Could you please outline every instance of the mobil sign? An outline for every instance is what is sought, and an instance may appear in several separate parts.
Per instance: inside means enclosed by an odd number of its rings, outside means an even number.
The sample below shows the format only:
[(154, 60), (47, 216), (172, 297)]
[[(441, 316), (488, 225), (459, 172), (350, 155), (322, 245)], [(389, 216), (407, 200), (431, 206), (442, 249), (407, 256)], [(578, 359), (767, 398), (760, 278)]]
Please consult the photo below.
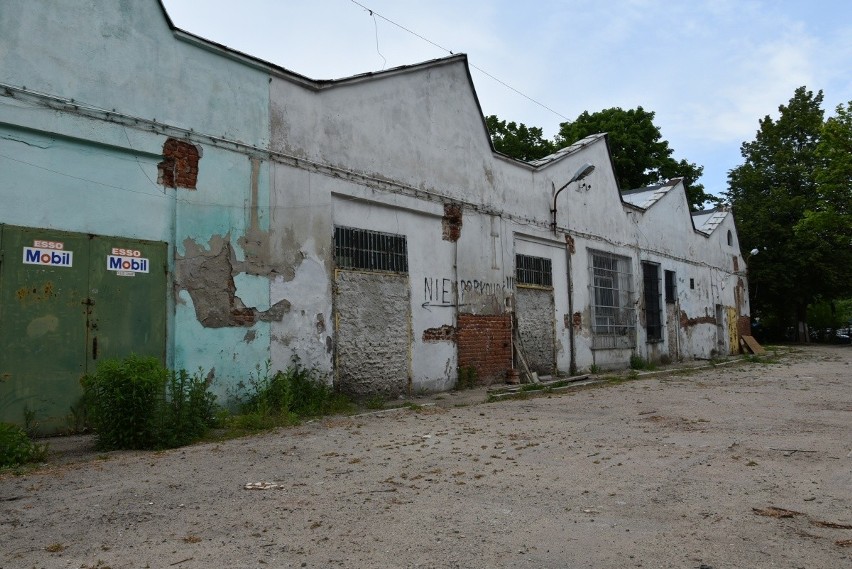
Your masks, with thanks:
[(120, 276), (134, 276), (138, 273), (149, 273), (149, 259), (142, 257), (142, 253), (138, 250), (119, 248), (112, 248), (111, 253), (107, 257), (107, 270), (114, 271)]
[(38, 240), (34, 240), (33, 247), (23, 246), (23, 263), (26, 264), (61, 267), (71, 267), (73, 264), (73, 252), (65, 250), (63, 243), (50, 241)]

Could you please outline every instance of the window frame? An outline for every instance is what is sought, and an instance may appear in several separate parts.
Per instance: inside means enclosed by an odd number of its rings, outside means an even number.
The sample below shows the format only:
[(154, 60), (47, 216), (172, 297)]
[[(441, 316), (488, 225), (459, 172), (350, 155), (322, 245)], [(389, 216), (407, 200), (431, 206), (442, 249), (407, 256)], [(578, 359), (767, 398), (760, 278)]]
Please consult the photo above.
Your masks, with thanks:
[(387, 233), (359, 228), (335, 225), (333, 237), (335, 267), (344, 270), (379, 272), (402, 274), (408, 274), (408, 262), (407, 239), (405, 235)]
[(657, 263), (642, 261), (641, 263), (643, 284), (643, 293), (645, 317), (646, 342), (651, 344), (663, 341), (662, 293), (660, 285), (660, 265)]
[(633, 285), (632, 260), (628, 257), (594, 249), (588, 249), (589, 281), (589, 300), (591, 315), (592, 349), (627, 349), (634, 348), (636, 343), (634, 290)]

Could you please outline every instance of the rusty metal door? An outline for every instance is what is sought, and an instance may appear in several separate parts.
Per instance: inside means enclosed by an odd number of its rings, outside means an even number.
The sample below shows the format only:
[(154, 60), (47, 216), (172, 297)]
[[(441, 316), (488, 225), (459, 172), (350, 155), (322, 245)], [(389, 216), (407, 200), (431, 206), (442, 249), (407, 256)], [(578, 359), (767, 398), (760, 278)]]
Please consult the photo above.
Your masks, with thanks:
[(99, 360), (126, 356), (132, 353), (156, 357), (165, 363), (167, 243), (104, 237), (93, 237), (90, 246), (88, 338), (87, 336), (87, 371), (94, 371)]
[(40, 432), (56, 432), (68, 427), (68, 419), (82, 394), (80, 379), (85, 373), (94, 371), (98, 360), (104, 357), (122, 357), (133, 352), (165, 359), (166, 278), (165, 270), (166, 244), (136, 241), (41, 229), (0, 226), (0, 420), (33, 427)]
[(0, 346), (0, 421), (24, 424), (26, 414), (31, 414), (38, 423), (44, 417), (65, 417), (69, 411), (69, 403), (80, 398), (79, 378), (85, 373), (86, 299), (88, 255), (88, 236), (54, 231), (6, 227), (0, 228)]

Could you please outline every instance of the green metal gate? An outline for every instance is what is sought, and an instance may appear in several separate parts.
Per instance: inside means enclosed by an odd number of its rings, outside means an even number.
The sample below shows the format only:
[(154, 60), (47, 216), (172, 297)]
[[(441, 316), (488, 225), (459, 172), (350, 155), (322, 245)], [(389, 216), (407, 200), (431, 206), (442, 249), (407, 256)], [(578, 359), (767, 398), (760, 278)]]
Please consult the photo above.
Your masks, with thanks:
[(79, 378), (95, 369), (99, 360), (131, 354), (152, 355), (165, 362), (167, 275), (167, 243), (11, 226), (0, 226), (0, 421), (33, 426), (43, 434), (66, 429), (82, 394)]

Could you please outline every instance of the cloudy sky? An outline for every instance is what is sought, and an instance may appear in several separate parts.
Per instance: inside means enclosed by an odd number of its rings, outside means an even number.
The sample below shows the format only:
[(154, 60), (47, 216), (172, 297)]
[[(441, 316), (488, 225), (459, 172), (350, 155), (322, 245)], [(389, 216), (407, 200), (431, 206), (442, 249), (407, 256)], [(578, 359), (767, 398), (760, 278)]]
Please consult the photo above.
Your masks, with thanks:
[(760, 117), (777, 115), (778, 105), (787, 103), (799, 85), (824, 92), (827, 115), (839, 104), (852, 100), (852, 0), (357, 0), (163, 0), (176, 26), (315, 79), (331, 79), (444, 57), (450, 52), (467, 54), (483, 113), (543, 128), (548, 138), (558, 132), (559, 124), (584, 112), (614, 107), (650, 109), (676, 157), (706, 166), (702, 182), (710, 193), (723, 193), (727, 187), (727, 171), (741, 163), (740, 144), (754, 138)]

